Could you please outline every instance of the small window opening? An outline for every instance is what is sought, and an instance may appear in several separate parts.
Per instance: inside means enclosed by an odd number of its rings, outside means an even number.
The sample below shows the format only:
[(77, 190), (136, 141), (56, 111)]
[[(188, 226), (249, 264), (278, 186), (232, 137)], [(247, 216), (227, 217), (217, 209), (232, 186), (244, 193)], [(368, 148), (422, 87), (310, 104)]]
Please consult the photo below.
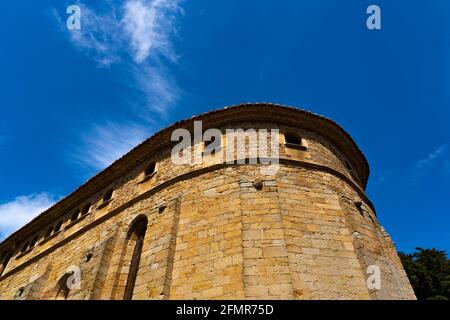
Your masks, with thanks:
[(61, 221), (60, 221), (55, 225), (54, 232), (56, 232), (60, 231), (61, 227), (63, 222)]
[(52, 234), (53, 228), (51, 225), (47, 230), (47, 232), (45, 234), (45, 238), (51, 237), (49, 236)]
[(156, 171), (156, 164), (154, 163), (152, 163), (146, 167), (145, 172), (145, 176), (149, 176), (155, 173)]
[(89, 249), (91, 250), (88, 250), (85, 256), (85, 261), (88, 262), (90, 261), (93, 256), (93, 249)]
[(302, 145), (302, 138), (299, 136), (294, 134), (288, 133), (289, 134), (285, 134), (285, 141), (287, 144)]
[(27, 242), (22, 246), (21, 253), (25, 252), (28, 248), (30, 243), (28, 242)]
[(80, 213), (78, 209), (74, 211), (71, 217), (71, 222), (73, 222), (77, 220), (79, 216), (79, 212)]
[(261, 191), (263, 187), (263, 182), (260, 180), (256, 180), (253, 184), (255, 188), (257, 191)]
[(89, 204), (88, 202), (83, 208), (82, 212), (81, 213), (82, 215), (86, 215), (90, 212), (91, 206), (90, 202)]
[(37, 242), (38, 238), (36, 235), (31, 241), (30, 244), (30, 248), (35, 246)]
[(23, 287), (19, 288), (19, 289), (16, 294), (17, 297), (22, 297), (23, 293), (24, 293), (25, 289), (26, 288)]
[(113, 193), (113, 189), (108, 190), (104, 195), (103, 198), (103, 202), (106, 202), (112, 199)]
[(364, 212), (363, 205), (361, 201), (357, 201), (356, 203), (355, 201), (355, 205), (357, 209), (360, 214), (360, 215), (364, 217)]

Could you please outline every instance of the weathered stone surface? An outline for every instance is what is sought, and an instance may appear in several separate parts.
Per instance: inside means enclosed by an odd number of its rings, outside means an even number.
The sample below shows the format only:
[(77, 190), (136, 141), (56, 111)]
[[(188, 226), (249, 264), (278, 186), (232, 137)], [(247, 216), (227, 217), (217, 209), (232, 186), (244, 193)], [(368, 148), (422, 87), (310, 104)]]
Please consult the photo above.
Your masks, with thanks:
[[(147, 223), (132, 298), (139, 299), (416, 299), (390, 237), (378, 223), (373, 207), (364, 192), (368, 176), (367, 161), (348, 135), (330, 120), (291, 108), (262, 104), (239, 106), (208, 114), (176, 124), (149, 139), (59, 203), (0, 244), (0, 299), (123, 299), (132, 264), (135, 240), (131, 231), (137, 218), (145, 216)], [(207, 126), (220, 128), (222, 132), (229, 128), (280, 129), (280, 162), (278, 172), (270, 176), (261, 175), (261, 164), (224, 164), (214, 155), (201, 164), (176, 166), (171, 161), (170, 132), (177, 127), (192, 129), (192, 120), (204, 120), (204, 130)], [(366, 285), (368, 265), (378, 265), (381, 272), (381, 290), (369, 290)], [(285, 145), (284, 136), (286, 132), (299, 134), (305, 145), (298, 149)], [(67, 289), (62, 283), (73, 275), (74, 266), (79, 274), (80, 286)], [(73, 220), (73, 213), (84, 206), (91, 203), (89, 212)], [(149, 177), (144, 172), (150, 163), (156, 163), (156, 172)], [(38, 240), (34, 246), (21, 252), (24, 243), (32, 240), (36, 235)], [(113, 197), (107, 203), (102, 200), (104, 193), (113, 187)], [(53, 228), (61, 221), (62, 225), (59, 231)]]

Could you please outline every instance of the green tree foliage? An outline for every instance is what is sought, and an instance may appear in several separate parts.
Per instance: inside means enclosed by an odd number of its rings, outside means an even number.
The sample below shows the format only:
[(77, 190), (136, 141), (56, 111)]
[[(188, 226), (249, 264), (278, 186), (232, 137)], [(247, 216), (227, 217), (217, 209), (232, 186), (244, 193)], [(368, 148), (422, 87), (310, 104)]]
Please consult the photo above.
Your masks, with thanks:
[(450, 261), (447, 257), (446, 251), (444, 250), (416, 248), (415, 253), (406, 254), (399, 251), (399, 255), (409, 279), (416, 295), (417, 299), (422, 300), (450, 300)]

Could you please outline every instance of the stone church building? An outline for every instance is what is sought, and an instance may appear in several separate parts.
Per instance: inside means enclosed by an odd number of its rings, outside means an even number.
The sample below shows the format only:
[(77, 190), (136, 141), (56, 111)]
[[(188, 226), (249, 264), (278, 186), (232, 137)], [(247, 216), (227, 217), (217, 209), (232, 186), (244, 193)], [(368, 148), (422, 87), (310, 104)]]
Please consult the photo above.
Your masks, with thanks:
[[(0, 299), (416, 299), (391, 239), (379, 223), (374, 206), (364, 193), (370, 169), (365, 157), (348, 133), (330, 119), (295, 108), (265, 103), (238, 105), (200, 115), (177, 123), (155, 134), (0, 243)], [(226, 129), (278, 129), (279, 153), (278, 170), (272, 174), (263, 174), (261, 169), (265, 164), (252, 162), (246, 151), (242, 156), (244, 163), (229, 163), (216, 156), (225, 149)], [(203, 152), (204, 161), (194, 164), (174, 165), (170, 155), (177, 142), (171, 141), (172, 131), (183, 128), (193, 133), (194, 121), (202, 121), (203, 130), (218, 128), (223, 134), (218, 152), (209, 154)], [(368, 279), (379, 274), (378, 287), (371, 286)], [(208, 143), (201, 141), (197, 147), (205, 149)]]

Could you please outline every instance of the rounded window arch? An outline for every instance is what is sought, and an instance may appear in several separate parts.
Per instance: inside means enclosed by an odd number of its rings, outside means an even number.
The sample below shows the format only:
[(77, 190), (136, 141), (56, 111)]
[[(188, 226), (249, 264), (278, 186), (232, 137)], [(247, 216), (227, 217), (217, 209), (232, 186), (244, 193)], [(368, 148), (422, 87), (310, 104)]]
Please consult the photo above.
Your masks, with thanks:
[(148, 222), (148, 218), (144, 215), (138, 215), (133, 221), (130, 225), (129, 229), (127, 233), (127, 240), (132, 238), (136, 235), (146, 231), (147, 226)]
[(142, 215), (136, 218), (132, 223), (127, 233), (126, 239), (125, 252), (125, 261), (129, 261), (128, 272), (123, 299), (126, 300), (131, 300), (133, 297), (134, 288), (139, 269), (139, 267), (143, 246), (144, 240), (147, 228), (148, 220), (146, 216)]
[(215, 146), (219, 148), (222, 147), (222, 136), (216, 135), (211, 135), (209, 138), (209, 140), (204, 140), (204, 151), (211, 150), (211, 152), (214, 152), (215, 148), (213, 147)]

